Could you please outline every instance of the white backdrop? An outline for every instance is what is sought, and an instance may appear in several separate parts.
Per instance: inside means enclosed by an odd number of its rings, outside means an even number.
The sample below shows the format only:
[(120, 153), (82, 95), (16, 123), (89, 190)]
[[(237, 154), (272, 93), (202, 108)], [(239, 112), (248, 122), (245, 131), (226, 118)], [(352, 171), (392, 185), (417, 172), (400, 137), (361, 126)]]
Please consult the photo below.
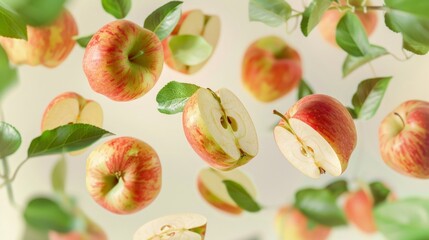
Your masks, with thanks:
[[(320, 186), (332, 180), (331, 176), (324, 176), (318, 180), (311, 179), (298, 172), (282, 156), (275, 144), (272, 131), (273, 123), (279, 119), (271, 113), (274, 108), (284, 113), (296, 100), (296, 91), (270, 104), (259, 103), (246, 92), (241, 83), (241, 64), (243, 55), (248, 45), (260, 37), (274, 34), (283, 38), (299, 51), (303, 60), (304, 76), (316, 92), (332, 95), (345, 104), (351, 104), (351, 98), (361, 80), (376, 76), (394, 76), (379, 110), (370, 121), (356, 121), (358, 129), (358, 144), (344, 178), (366, 180), (381, 179), (393, 187), (399, 197), (414, 195), (427, 195), (428, 182), (402, 176), (392, 171), (382, 162), (378, 149), (377, 131), (380, 122), (386, 114), (405, 100), (420, 99), (429, 101), (428, 82), (429, 57), (416, 56), (405, 62), (400, 62), (388, 55), (373, 63), (375, 75), (367, 65), (345, 79), (341, 78), (341, 66), (345, 53), (322, 40), (318, 31), (313, 31), (308, 38), (303, 37), (298, 28), (292, 35), (287, 33), (285, 26), (274, 28), (248, 21), (248, 0), (237, 1), (221, 0), (214, 1), (186, 0), (183, 6), (183, 10), (199, 8), (207, 13), (220, 15), (222, 23), (222, 34), (218, 45), (209, 63), (196, 74), (189, 76), (178, 73), (165, 66), (157, 85), (146, 96), (131, 102), (114, 102), (91, 90), (82, 70), (83, 49), (77, 46), (61, 66), (52, 70), (41, 67), (20, 67), (20, 84), (7, 94), (2, 104), (6, 121), (15, 126), (22, 134), (23, 142), (20, 150), (9, 158), (12, 170), (24, 158), (31, 139), (39, 135), (42, 114), (49, 101), (64, 91), (74, 91), (101, 104), (104, 110), (105, 119), (104, 128), (120, 136), (133, 136), (150, 144), (159, 154), (163, 169), (163, 184), (161, 193), (149, 207), (133, 215), (119, 216), (106, 211), (92, 200), (85, 188), (85, 161), (91, 149), (107, 139), (101, 140), (82, 155), (68, 158), (67, 191), (76, 197), (80, 205), (92, 219), (105, 229), (110, 239), (131, 239), (133, 233), (143, 224), (152, 219), (173, 213), (194, 212), (205, 215), (208, 219), (207, 240), (240, 240), (257, 234), (262, 239), (275, 239), (273, 224), (273, 219), (276, 207), (292, 201), (294, 192), (303, 186)], [(258, 156), (242, 168), (251, 176), (258, 190), (258, 201), (269, 208), (257, 214), (244, 214), (238, 217), (227, 215), (214, 209), (203, 201), (196, 190), (196, 173), (206, 165), (189, 146), (183, 133), (180, 114), (169, 116), (158, 113), (155, 98), (158, 91), (168, 82), (173, 80), (193, 83), (214, 89), (225, 87), (235, 92), (247, 108), (255, 123), (260, 143), (260, 151)], [(52, 195), (49, 182), (51, 169), (58, 156), (34, 158), (24, 166), (13, 184), (18, 205), (23, 208), (27, 200), (36, 195)], [(81, 35), (91, 34), (103, 25), (115, 19), (103, 11), (100, 1), (70, 0), (68, 6), (76, 19)], [(21, 213), (9, 205), (5, 189), (0, 190), (0, 240), (17, 240), (23, 229)], [(389, 31), (380, 17), (379, 24), (370, 42), (383, 45), (403, 59), (400, 36)], [(168, 1), (147, 0), (133, 2), (132, 10), (127, 18), (141, 24), (149, 13)], [(361, 235), (357, 230), (345, 228), (334, 231), (330, 239), (351, 239), (378, 239), (382, 237)], [(299, 9), (302, 5), (300, 1), (294, 6)]]

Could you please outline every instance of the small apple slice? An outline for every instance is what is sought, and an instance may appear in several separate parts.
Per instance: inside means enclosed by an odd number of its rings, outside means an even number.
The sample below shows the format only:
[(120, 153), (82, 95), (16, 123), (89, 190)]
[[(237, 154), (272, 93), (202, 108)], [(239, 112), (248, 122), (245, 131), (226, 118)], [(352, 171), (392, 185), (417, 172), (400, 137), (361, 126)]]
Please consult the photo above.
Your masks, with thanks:
[(162, 240), (166, 239), (173, 240), (200, 240), (204, 239), (205, 234), (206, 230), (207, 220), (204, 216), (198, 214), (190, 213), (184, 214), (179, 214), (162, 217), (151, 221), (145, 224), (136, 231), (133, 237), (133, 240)]
[(204, 27), (205, 20), (204, 13), (200, 10), (193, 10), (183, 15), (183, 20), (180, 24), (179, 29), (177, 34), (180, 35), (188, 34), (191, 35), (201, 35), (202, 32)]
[(90, 124), (96, 126), (101, 127), (103, 123), (103, 112), (101, 107), (98, 103), (88, 99), (86, 103), (81, 110), (76, 122), (79, 123), (83, 123)]
[(198, 189), (202, 197), (211, 205), (218, 209), (231, 214), (241, 214), (243, 210), (240, 208), (230, 196), (224, 183), (222, 182), (225, 180), (230, 180), (234, 181), (238, 183), (249, 193), (252, 198), (256, 198), (256, 189), (250, 178), (244, 173), (237, 169), (232, 170), (227, 172), (221, 172), (211, 168), (207, 168), (200, 171), (198, 175), (197, 182)]
[(356, 133), (356, 129), (352, 117), (345, 107), (337, 100), (329, 96), (321, 94), (313, 94), (305, 97), (298, 101), (284, 116), (280, 113), (275, 111), (275, 113), (283, 118), (274, 129), (274, 134), (275, 140), (282, 154), (290, 161), (293, 166), (297, 168), (306, 175), (313, 178), (319, 178), (321, 174), (327, 172), (334, 176), (338, 176), (344, 172), (347, 167), (349, 159), (356, 145), (357, 138)]
[(185, 134), (188, 141), (192, 147), (202, 159), (206, 161), (210, 166), (219, 170), (231, 170), (248, 162), (258, 153), (258, 141), (255, 128), (249, 114), (244, 106), (236, 96), (230, 91), (226, 89), (221, 89), (216, 93), (208, 89), (200, 88), (191, 97), (185, 105), (182, 120)]

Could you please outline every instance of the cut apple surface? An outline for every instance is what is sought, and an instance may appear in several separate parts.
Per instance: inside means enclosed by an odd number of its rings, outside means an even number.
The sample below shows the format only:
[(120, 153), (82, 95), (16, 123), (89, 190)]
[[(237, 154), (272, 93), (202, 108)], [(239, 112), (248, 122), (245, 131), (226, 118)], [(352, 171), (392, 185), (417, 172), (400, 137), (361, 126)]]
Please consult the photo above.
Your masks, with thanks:
[(334, 176), (338, 176), (344, 172), (347, 167), (349, 159), (356, 145), (357, 138), (355, 126), (352, 118), (346, 108), (339, 102), (335, 99), (329, 96), (320, 94), (313, 94), (303, 98), (294, 105), (284, 116), (279, 113), (276, 113), (283, 118), (275, 128), (274, 133), (275, 140), (281, 152), (291, 163), (295, 167), (308, 176), (314, 178), (319, 178), (321, 174), (327, 172)]
[(203, 216), (198, 214), (190, 213), (182, 214), (171, 215), (159, 218), (151, 221), (145, 224), (136, 231), (134, 235), (133, 240), (167, 240), (165, 239), (174, 240), (199, 240), (204, 239), (206, 229), (207, 219)]
[(234, 214), (238, 214), (242, 213), (242, 210), (229, 195), (226, 187), (223, 181), (226, 180), (231, 180), (238, 183), (249, 193), (252, 198), (256, 198), (256, 189), (250, 178), (245, 174), (237, 169), (232, 170), (227, 172), (221, 172), (211, 168), (207, 168), (200, 171), (198, 175), (197, 182), (198, 189), (202, 197), (211, 205), (218, 209), (228, 213)]
[(202, 32), (204, 27), (205, 22), (205, 18), (204, 13), (200, 10), (193, 10), (186, 13), (182, 16), (183, 21), (179, 22), (178, 27), (179, 27), (177, 33), (179, 35), (189, 34), (192, 35), (201, 35)]
[(183, 113), (183, 125), (185, 134), (188, 141), (192, 147), (199, 155), (203, 159), (212, 167), (221, 170), (230, 170), (246, 163), (258, 153), (258, 141), (255, 128), (248, 112), (238, 98), (230, 91), (226, 89), (221, 89), (216, 93), (204, 88), (200, 88), (192, 96), (185, 105)]

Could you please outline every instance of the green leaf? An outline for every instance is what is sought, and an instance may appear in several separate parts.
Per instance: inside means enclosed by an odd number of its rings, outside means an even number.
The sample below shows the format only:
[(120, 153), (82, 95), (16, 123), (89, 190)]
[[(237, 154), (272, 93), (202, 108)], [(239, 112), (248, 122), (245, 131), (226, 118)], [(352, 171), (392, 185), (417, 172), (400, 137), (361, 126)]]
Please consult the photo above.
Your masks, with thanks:
[(406, 36), (403, 36), (403, 48), (409, 51), (419, 55), (424, 55), (428, 53), (429, 51), (429, 44), (423, 44), (415, 41)]
[(53, 168), (51, 174), (51, 181), (52, 189), (56, 192), (61, 194), (65, 193), (65, 188), (67, 169), (67, 164), (65, 158), (62, 156), (56, 163)]
[(429, 239), (429, 199), (411, 198), (404, 199), (393, 202), (386, 202), (375, 208), (374, 213), (377, 228), (388, 240), (424, 240)]
[(158, 111), (162, 113), (169, 114), (173, 114), (177, 113), (182, 112), (185, 105), (188, 100), (200, 87), (196, 85), (192, 84), (176, 82), (177, 81), (171, 81), (159, 91), (156, 97), (156, 100), (158, 104)]
[(292, 9), (290, 5), (284, 0), (249, 0), (249, 21), (256, 21), (261, 22), (267, 25), (272, 27), (276, 27), (283, 23), (287, 21), (291, 14)]
[(176, 60), (184, 64), (189, 65), (196, 65), (203, 62), (209, 58), (212, 52), (212, 47), (203, 37), (194, 35), (178, 35), (172, 37), (169, 42), (169, 46), (173, 56)]
[(339, 22), (337, 26), (336, 33), (336, 41), (339, 46), (349, 54), (353, 56), (365, 56), (370, 50), (371, 46), (368, 40), (367, 35), (363, 26), (356, 14), (350, 12), (346, 12)]
[(374, 205), (376, 206), (379, 204), (384, 202), (390, 194), (391, 192), (389, 188), (385, 186), (382, 182), (377, 181), (370, 183), (370, 185), (369, 185), (371, 193), (374, 199)]
[(301, 79), (298, 90), (298, 94), (297, 98), (298, 100), (308, 95), (310, 95), (314, 93), (311, 87), (306, 83), (304, 79)]
[(131, 0), (102, 0), (102, 5), (105, 11), (113, 16), (118, 19), (120, 19), (125, 18), (128, 14), (131, 8)]
[(0, 36), (11, 37), (9, 38), (27, 39), (27, 31), (26, 24), (20, 16), (13, 11), (8, 8), (5, 4), (0, 1)]
[(31, 200), (27, 205), (24, 211), (24, 218), (27, 224), (41, 231), (45, 231), (54, 230), (60, 232), (67, 232), (73, 229), (74, 219), (71, 213), (65, 210), (56, 202), (48, 198), (40, 197)]
[(297, 192), (295, 196), (295, 206), (305, 215), (312, 220), (324, 225), (329, 226), (335, 226), (346, 225), (347, 223), (345, 216), (341, 209), (337, 206), (336, 201), (336, 197), (332, 192), (327, 189), (318, 189), (306, 188), (308, 189), (303, 189)]
[(343, 180), (337, 180), (327, 185), (326, 188), (328, 190), (333, 194), (335, 198), (339, 197), (342, 194), (346, 192), (348, 192), (348, 186), (347, 181)]
[(369, 119), (374, 116), (380, 105), (385, 93), (389, 83), (392, 77), (383, 77), (379, 78), (368, 79), (363, 81), (358, 85), (357, 90), (352, 99), (352, 102), (357, 118), (362, 119)]
[(350, 107), (346, 107), (346, 108), (352, 117), (353, 119), (357, 119), (358, 117), (354, 109)]
[(28, 158), (47, 155), (56, 154), (64, 152), (68, 152), (82, 149), (90, 145), (99, 139), (103, 137), (113, 135), (113, 134), (105, 130), (92, 125), (86, 124), (82, 124), (79, 123), (75, 124), (69, 124), (61, 126), (51, 130), (47, 130), (42, 133), (38, 138), (33, 139), (28, 150)]
[(229, 195), (240, 208), (249, 212), (257, 212), (261, 210), (261, 208), (259, 205), (245, 189), (238, 183), (234, 181), (230, 180), (222, 180), (225, 185), (227, 189)]
[(21, 136), (17, 129), (11, 125), (5, 122), (0, 122), (0, 158), (4, 158), (16, 152), (19, 148), (21, 144)]
[(372, 44), (368, 52), (363, 56), (358, 57), (356, 56), (348, 55), (345, 60), (342, 67), (343, 77), (345, 77), (363, 65), (375, 59), (388, 54), (387, 50), (384, 48), (379, 46), (373, 45)]
[(15, 1), (18, 3), (13, 4), (16, 11), (28, 25), (40, 27), (41, 26), (45, 26), (53, 23), (60, 15), (64, 8), (64, 3), (65, 5), (66, 0), (23, 0), (21, 1)]
[(333, 0), (315, 0), (311, 2), (311, 3), (305, 10), (303, 14), (303, 17), (301, 23), (301, 29), (302, 33), (306, 36), (308, 36), (311, 31), (316, 27), (322, 18), (324, 14), (329, 8), (330, 7)]
[(8, 90), (16, 84), (18, 80), (18, 72), (16, 68), (11, 66), (9, 63), (8, 56), (0, 44), (0, 100)]
[(74, 37), (74, 39), (78, 44), (80, 46), (83, 48), (87, 48), (86, 47), (91, 39), (92, 39), (93, 35), (94, 34), (89, 34), (91, 35), (82, 36), (78, 36)]
[(171, 1), (162, 6), (154, 11), (145, 19), (144, 24), (144, 28), (153, 31), (157, 35), (160, 40), (162, 40), (168, 36), (174, 29), (180, 19), (181, 15), (181, 9), (182, 1)]

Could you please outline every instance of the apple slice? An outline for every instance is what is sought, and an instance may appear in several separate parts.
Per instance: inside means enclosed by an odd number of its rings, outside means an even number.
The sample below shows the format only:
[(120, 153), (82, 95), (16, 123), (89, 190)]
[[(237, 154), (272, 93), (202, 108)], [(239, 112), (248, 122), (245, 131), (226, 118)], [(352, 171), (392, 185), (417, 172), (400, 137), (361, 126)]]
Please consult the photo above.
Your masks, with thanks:
[(151, 221), (145, 224), (136, 231), (134, 235), (133, 240), (162, 240), (166, 239), (173, 240), (200, 240), (204, 239), (205, 234), (206, 230), (207, 219), (203, 216), (198, 214), (190, 213), (184, 214), (179, 214), (162, 217)]
[(280, 113), (275, 111), (275, 113), (283, 118), (274, 129), (274, 134), (275, 140), (282, 154), (290, 161), (293, 166), (297, 168), (306, 175), (313, 178), (319, 178), (321, 174), (327, 172), (334, 176), (338, 176), (344, 172), (347, 167), (349, 159), (356, 145), (357, 139), (356, 129), (352, 117), (345, 107), (337, 100), (329, 96), (321, 94), (313, 94), (305, 97), (300, 100), (293, 106), (289, 110), (284, 116)]
[(193, 35), (200, 35), (203, 31), (204, 26), (205, 22), (205, 18), (204, 13), (200, 10), (191, 10), (183, 15), (182, 19), (183, 19), (178, 25), (178, 30), (177, 35), (182, 35), (186, 34)]
[(211, 168), (207, 168), (200, 171), (198, 175), (197, 182), (198, 189), (202, 197), (211, 205), (218, 209), (231, 214), (241, 214), (243, 210), (240, 208), (230, 196), (224, 183), (222, 182), (225, 180), (230, 180), (234, 181), (238, 183), (250, 194), (252, 198), (256, 198), (256, 189), (250, 178), (244, 173), (237, 169), (232, 170), (227, 172), (221, 172)]
[(219, 170), (231, 170), (248, 162), (258, 153), (258, 140), (255, 128), (249, 114), (244, 106), (236, 96), (230, 91), (226, 89), (221, 89), (216, 93), (208, 89), (200, 88), (190, 98), (185, 105), (182, 119), (184, 131), (187, 139), (190, 144), (200, 157), (207, 162), (210, 166)]

